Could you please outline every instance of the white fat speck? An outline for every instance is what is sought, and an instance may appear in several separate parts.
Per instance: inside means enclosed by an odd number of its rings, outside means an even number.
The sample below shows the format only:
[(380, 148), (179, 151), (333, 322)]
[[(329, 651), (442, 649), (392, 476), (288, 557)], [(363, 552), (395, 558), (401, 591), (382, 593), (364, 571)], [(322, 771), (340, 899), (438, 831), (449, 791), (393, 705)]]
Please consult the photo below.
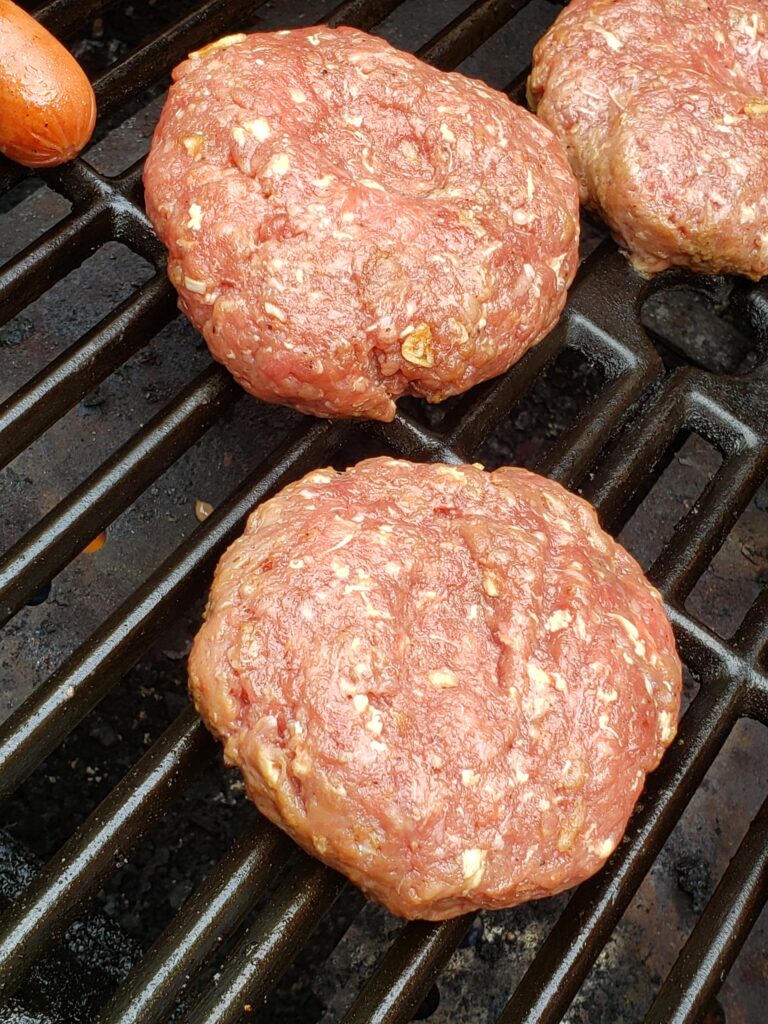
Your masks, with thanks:
[(383, 524), (378, 528), (380, 533), (391, 534), (394, 529), (392, 525), (388, 524)]
[(551, 803), (547, 798), (542, 798), (539, 802), (539, 810), (544, 811), (551, 809)]
[(616, 844), (612, 838), (608, 837), (595, 845), (594, 850), (596, 854), (602, 858), (606, 858), (614, 851)]
[(497, 577), (491, 572), (486, 570), (483, 574), (483, 580), (482, 584), (484, 592), (490, 597), (498, 597), (500, 592)]
[(519, 226), (524, 226), (531, 223), (537, 219), (536, 215), (531, 211), (520, 209), (513, 210), (512, 219), (515, 224)]
[(658, 717), (658, 721), (660, 729), (660, 738), (662, 743), (669, 744), (676, 734), (676, 728), (673, 722), (672, 714), (667, 711), (661, 711)]
[(269, 123), (264, 118), (257, 118), (243, 123), (243, 126), (253, 137), (262, 142), (269, 138), (272, 133)]
[(452, 466), (443, 465), (436, 468), (437, 475), (446, 476), (461, 482), (465, 481), (465, 476), (462, 471)]
[(289, 94), (291, 98), (294, 102), (298, 104), (302, 104), (306, 102), (307, 96), (299, 89), (292, 86), (289, 90)]
[(355, 694), (352, 699), (354, 709), (359, 713), (365, 712), (369, 705), (369, 698), (364, 694)]
[(331, 563), (331, 567), (334, 574), (337, 578), (345, 579), (349, 578), (350, 570), (348, 565), (340, 563), (334, 559)]
[(488, 851), (480, 848), (465, 849), (462, 853), (462, 873), (465, 880), (470, 883), (473, 887), (479, 884), (484, 874)]
[(186, 226), (192, 230), (197, 231), (200, 229), (202, 221), (202, 210), (199, 204), (195, 203), (192, 203), (189, 208), (189, 219)]
[(515, 770), (515, 777), (518, 783), (524, 783), (528, 781), (530, 777), (528, 773), (521, 769), (517, 768)]
[(449, 143), (455, 143), (456, 139), (455, 135), (448, 126), (448, 125), (443, 122), (440, 126), (441, 135), (444, 140)]
[(756, 212), (754, 207), (746, 204), (741, 208), (740, 215), (740, 223), (743, 224), (756, 222)]
[(527, 664), (527, 673), (531, 683), (538, 686), (548, 687), (552, 685), (552, 680), (549, 674), (543, 670), (533, 662), (529, 661)]
[(616, 701), (618, 697), (618, 692), (614, 689), (606, 690), (598, 689), (598, 698), (605, 703), (612, 703)]
[(376, 736), (380, 736), (383, 730), (383, 723), (380, 714), (371, 708), (373, 717), (365, 725), (366, 730)]
[(461, 780), (463, 785), (469, 787), (475, 786), (480, 781), (480, 777), (478, 773), (471, 769), (462, 769), (461, 774)]
[(367, 188), (384, 192), (385, 190), (383, 186), (378, 182), (372, 179), (367, 179), (360, 179), (360, 184)]
[(233, 127), (231, 133), (233, 137), (238, 145), (242, 145), (245, 143), (246, 135), (245, 131), (242, 126), (236, 125), (238, 126)]
[(611, 617), (618, 621), (631, 640), (638, 641), (640, 637), (639, 631), (634, 623), (617, 613), (609, 613), (610, 617)]
[(190, 59), (195, 60), (208, 53), (220, 49), (225, 48), (234, 44), (242, 42), (248, 37), (243, 33), (238, 33), (225, 36), (201, 48), (200, 50), (192, 52), (188, 55)]
[(720, 30), (716, 30), (714, 34), (714, 38), (720, 45), (724, 45), (726, 40), (724, 33)]
[(289, 567), (294, 570), (303, 568), (305, 564), (305, 560), (301, 558), (289, 560)]
[(534, 180), (532, 170), (528, 167), (526, 176), (527, 178), (527, 195), (529, 199), (532, 199), (535, 193)]
[(290, 168), (290, 159), (287, 153), (280, 153), (272, 156), (266, 166), (264, 173), (274, 176), (281, 176), (286, 174)]
[(573, 616), (571, 612), (567, 610), (557, 610), (549, 616), (546, 622), (545, 627), (548, 632), (557, 632), (567, 627), (573, 620)]
[(385, 572), (390, 576), (394, 578), (398, 578), (401, 571), (401, 567), (400, 563), (392, 561), (388, 561), (384, 567)]
[(430, 685), (439, 688), (450, 688), (459, 686), (454, 672), (448, 669), (437, 669), (429, 672), (428, 677)]
[(550, 267), (556, 275), (559, 275), (562, 266), (566, 258), (565, 254), (558, 256), (553, 258), (549, 263)]
[(387, 744), (383, 742), (376, 740), (372, 740), (370, 745), (373, 750), (377, 752), (383, 752), (387, 750)]
[(619, 38), (614, 33), (599, 26), (595, 26), (596, 31), (605, 39), (609, 47), (612, 51), (617, 52), (623, 48), (623, 44)]
[(472, 604), (469, 609), (468, 614), (469, 619), (473, 621), (477, 620), (480, 612), (480, 606), (477, 604)]
[(191, 292), (198, 294), (204, 294), (206, 291), (206, 286), (205, 282), (184, 276), (184, 287)]
[(553, 672), (554, 684), (556, 690), (563, 693), (567, 693), (568, 689), (567, 682), (561, 674), (557, 672)]
[(355, 213), (351, 211), (346, 211), (348, 212), (343, 213), (341, 218), (343, 223), (350, 223), (354, 222), (355, 218)]
[(264, 302), (264, 311), (271, 317), (285, 323), (287, 319), (287, 317), (284, 311), (270, 302)]
[(321, 38), (319, 32), (311, 35), (307, 36), (307, 41), (312, 45), (316, 47), (320, 44)]
[(307, 604), (303, 604), (300, 609), (300, 613), (302, 617), (307, 621), (311, 621), (314, 617), (314, 613), (312, 608)]

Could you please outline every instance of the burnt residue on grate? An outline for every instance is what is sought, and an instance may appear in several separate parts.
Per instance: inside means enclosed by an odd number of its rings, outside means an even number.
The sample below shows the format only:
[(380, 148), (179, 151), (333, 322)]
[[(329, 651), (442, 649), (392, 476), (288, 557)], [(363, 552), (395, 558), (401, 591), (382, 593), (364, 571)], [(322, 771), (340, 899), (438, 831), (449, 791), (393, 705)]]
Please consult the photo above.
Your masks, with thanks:
[[(628, 268), (599, 225), (584, 217), (581, 270), (560, 328), (507, 375), (437, 407), (406, 399), (393, 425), (318, 423), (239, 394), (173, 307), (162, 260), (138, 204), (140, 167), (173, 63), (215, 34), (342, 20), (381, 32), (396, 43), (520, 94), (527, 54), (560, 7), (548, 0), (451, 0), (450, 4), (354, 0), (333, 11), (326, 2), (140, 0), (122, 7), (90, 0), (52, 0), (41, 16), (68, 40), (95, 80), (102, 116), (83, 160), (34, 175), (0, 162), (0, 531), (0, 616), (6, 621), (0, 663), (0, 869), (0, 990), (13, 993), (0, 1008), (2, 1024), (182, 1020), (200, 1024), (201, 1000), (215, 999), (209, 1020), (257, 1019), (265, 1024), (322, 1024), (427, 1020), (440, 1024), (635, 1021), (736, 1024), (757, 1019), (766, 1000), (768, 846), (766, 762), (768, 599), (765, 556), (768, 305), (763, 285), (669, 273), (645, 283)], [(215, 559), (253, 504), (314, 465), (343, 465), (381, 451), (416, 458), (462, 458), (543, 468), (590, 498), (663, 589), (686, 663), (686, 712), (679, 739), (649, 783), (619, 849), (606, 869), (571, 895), (441, 926), (404, 925), (374, 906), (260, 828), (237, 775), (225, 769), (188, 710), (184, 665)], [(251, 828), (263, 847), (263, 873), (252, 877), (238, 841)]]

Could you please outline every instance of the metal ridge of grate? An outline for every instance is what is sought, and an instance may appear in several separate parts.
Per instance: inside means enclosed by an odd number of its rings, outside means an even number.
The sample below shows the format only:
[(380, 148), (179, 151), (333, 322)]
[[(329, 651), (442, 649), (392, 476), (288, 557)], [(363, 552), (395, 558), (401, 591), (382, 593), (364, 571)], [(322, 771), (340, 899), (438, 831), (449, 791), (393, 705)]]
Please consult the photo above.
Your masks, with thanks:
[[(650, 570), (665, 597), (684, 657), (703, 683), (681, 723), (679, 738), (647, 785), (642, 806), (605, 870), (577, 890), (501, 1014), (500, 1024), (553, 1024), (561, 1018), (737, 719), (748, 714), (768, 723), (768, 677), (761, 661), (768, 646), (768, 590), (762, 590), (732, 641), (724, 641), (683, 609), (684, 600), (767, 471), (766, 368), (737, 377), (717, 377), (688, 367), (669, 374), (635, 316), (646, 288), (609, 242), (584, 263), (559, 327), (507, 375), (481, 386), (456, 403), (439, 429), (431, 430), (401, 410), (392, 424), (304, 423), (0, 728), (0, 797), (11, 793), (147, 649), (183, 602), (202, 589), (205, 574), (256, 503), (365, 432), (404, 457), (459, 462), (467, 460), (533, 382), (566, 346), (588, 354), (606, 375), (599, 395), (537, 467), (592, 499), (607, 526), (616, 527), (681, 429), (698, 432), (724, 455), (721, 468)], [(4, 465), (142, 345), (172, 315), (172, 292), (162, 276), (164, 258), (138, 199), (142, 161), (110, 179), (80, 160), (39, 177), (73, 203), (71, 214), (0, 269), (0, 322), (12, 317), (108, 240), (120, 241), (153, 263), (158, 273), (0, 407), (0, 465)], [(8, 993), (111, 870), (114, 850), (129, 851), (213, 747), (189, 708), (137, 763), (36, 878), (0, 924), (0, 997)], [(202, 374), (0, 560), (0, 608), (4, 620), (208, 427), (236, 393), (218, 368)], [(260, 820), (223, 859), (138, 965), (100, 1016), (101, 1024), (146, 1024), (161, 1021), (222, 934), (235, 934), (257, 893), (267, 885), (288, 843)], [(646, 1020), (692, 1024), (719, 986), (765, 901), (768, 878), (766, 803), (757, 816), (663, 986)], [(233, 1021), (247, 1001), (262, 1001), (344, 885), (335, 873), (303, 856), (295, 873), (284, 880), (234, 948), (218, 982), (191, 1008), (190, 1024)], [(467, 929), (467, 918), (437, 924), (405, 923), (346, 1013), (344, 1024), (408, 1022)], [(136, 98), (194, 47), (234, 27), (262, 5), (258, 0), (208, 0), (102, 73), (95, 82), (101, 116)], [(446, 70), (464, 59), (525, 7), (528, 0), (476, 0), (418, 52)], [(401, 0), (348, 0), (334, 8), (325, 20), (370, 29), (400, 6)], [(109, 5), (97, 0), (53, 0), (37, 13), (54, 30), (65, 34)], [(741, 298), (755, 331), (766, 331), (765, 290), (757, 285)], [(19, 181), (26, 172), (0, 160), (0, 192)], [(514, 99), (523, 99), (524, 72), (507, 86)]]
[(247, 827), (233, 848), (218, 864), (207, 880), (179, 912), (136, 969), (120, 987), (100, 1016), (99, 1021), (123, 1024), (151, 1024), (162, 1021), (191, 974), (217, 946), (221, 936), (234, 932), (267, 885), (281, 860), (287, 857), (292, 845), (286, 836), (260, 817), (255, 823)]

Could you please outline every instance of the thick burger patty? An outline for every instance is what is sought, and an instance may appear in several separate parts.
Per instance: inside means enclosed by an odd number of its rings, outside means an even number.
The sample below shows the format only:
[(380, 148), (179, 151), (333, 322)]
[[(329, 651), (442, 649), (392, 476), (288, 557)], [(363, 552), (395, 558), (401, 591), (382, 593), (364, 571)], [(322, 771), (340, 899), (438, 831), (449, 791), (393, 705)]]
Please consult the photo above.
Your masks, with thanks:
[(436, 402), (506, 370), (551, 329), (560, 314), (577, 264), (578, 190), (562, 150), (547, 127), (498, 92), (458, 74), (445, 74), (359, 30), (317, 28), (224, 38), (179, 65), (144, 170), (148, 213), (169, 252), (169, 276), (179, 292), (181, 307), (202, 332), (212, 352), (252, 394), (318, 415), (393, 419), (397, 396), (416, 393)]
[(338, 869), (394, 913), (439, 920), (481, 907), (503, 907), (564, 890), (593, 874), (617, 846), (645, 780), (676, 733), (682, 671), (659, 595), (630, 556), (600, 529), (593, 508), (552, 481), (513, 467), (487, 473), (473, 466), (422, 465), (378, 457), (339, 474), (330, 469), (310, 473), (258, 508), (218, 566), (206, 614), (190, 656), (191, 689), (200, 714), (225, 745), (225, 758), (242, 769), (248, 793), (260, 810), (308, 851)]
[(757, 279), (768, 273), (768, 5), (762, 0), (574, 0), (536, 47), (528, 97), (564, 145), (580, 184), (582, 200), (601, 213), (638, 270), (652, 273), (676, 264), (705, 272), (735, 272)]

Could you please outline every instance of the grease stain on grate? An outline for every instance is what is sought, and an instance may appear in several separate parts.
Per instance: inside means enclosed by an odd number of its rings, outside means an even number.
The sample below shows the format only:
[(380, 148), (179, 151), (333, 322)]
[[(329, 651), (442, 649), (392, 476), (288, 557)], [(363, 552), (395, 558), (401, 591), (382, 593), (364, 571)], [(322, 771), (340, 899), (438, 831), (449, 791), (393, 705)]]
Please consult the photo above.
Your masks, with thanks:
[(618, 538), (634, 556), (646, 571), (650, 568), (674, 533), (676, 525), (689, 512), (719, 469), (723, 461), (720, 452), (698, 435), (688, 434), (679, 439), (674, 450), (668, 453), (665, 467), (621, 531)]
[(702, 622), (725, 638), (729, 638), (735, 633), (743, 618), (764, 587), (768, 585), (768, 479), (759, 489), (748, 507), (739, 518), (723, 544), (692, 590), (686, 602), (686, 608)]

